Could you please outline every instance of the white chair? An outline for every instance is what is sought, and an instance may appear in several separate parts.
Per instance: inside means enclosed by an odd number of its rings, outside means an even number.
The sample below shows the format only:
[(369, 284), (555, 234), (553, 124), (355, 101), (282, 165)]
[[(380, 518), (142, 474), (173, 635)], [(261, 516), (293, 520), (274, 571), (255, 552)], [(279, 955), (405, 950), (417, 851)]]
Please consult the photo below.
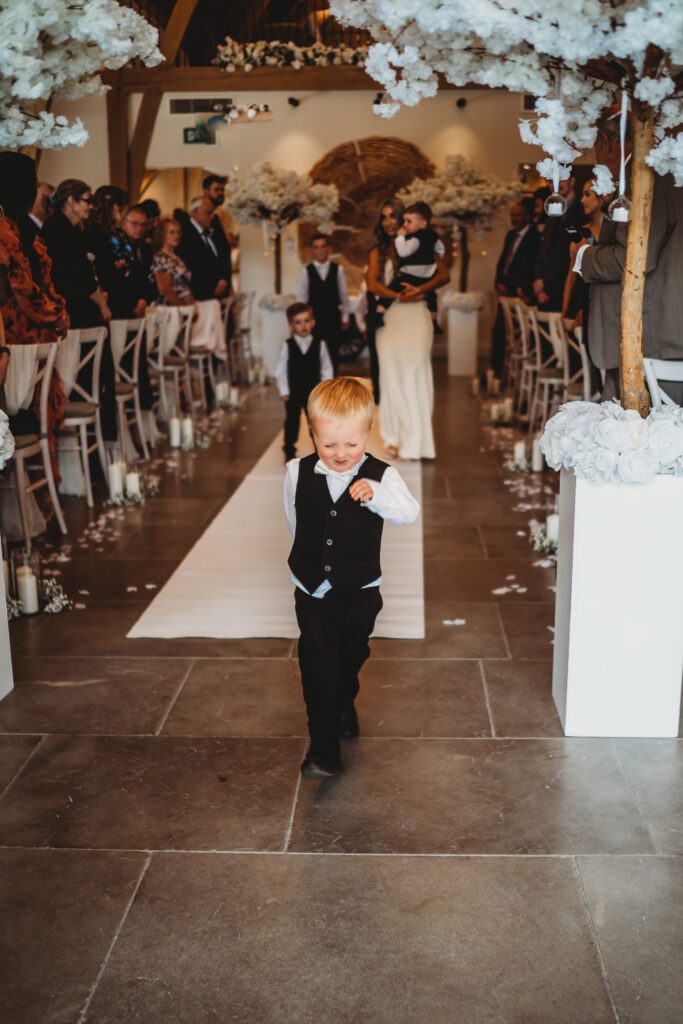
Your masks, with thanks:
[(533, 394), (529, 415), (529, 431), (533, 433), (538, 418), (541, 426), (546, 422), (554, 403), (559, 401), (566, 389), (566, 371), (562, 364), (564, 355), (562, 338), (558, 332), (558, 322), (562, 322), (561, 314), (539, 312), (533, 307), (527, 307), (527, 314), (532, 342), (532, 362), (534, 383)]
[[(188, 410), (192, 409), (194, 405), (192, 389), (190, 351), (190, 340), (195, 311), (194, 305), (170, 308), (161, 338), (164, 351), (162, 372), (164, 379), (164, 384), (168, 383), (173, 395), (175, 407), (179, 412), (181, 408), (181, 395), (184, 394)], [(176, 317), (175, 325), (172, 324), (172, 317)]]
[(255, 291), (239, 292), (236, 297), (235, 311), (237, 327), (230, 341), (230, 361), (233, 374), (233, 383), (247, 383), (249, 376), (249, 369), (253, 363), (253, 356), (251, 342), (251, 327), (253, 304)]
[[(77, 330), (79, 350), (74, 377), (70, 393), (77, 393), (81, 399), (67, 401), (65, 409), (64, 430), (60, 437), (60, 446), (67, 452), (69, 439), (74, 442), (73, 450), (77, 450), (80, 455), (88, 507), (93, 508), (93, 501), (89, 457), (94, 451), (98, 451), (105, 479), (107, 475), (107, 462), (99, 412), (100, 374), (102, 355), (107, 333), (106, 327)], [(88, 390), (78, 379), (79, 373), (91, 363), (91, 382)], [(92, 439), (87, 435), (92, 430)]]
[(673, 407), (679, 407), (677, 403), (664, 391), (659, 386), (659, 381), (676, 382), (683, 382), (683, 360), (665, 360), (649, 358), (643, 358), (644, 368), (647, 385), (650, 392), (652, 406), (656, 408), (664, 406)]
[[(161, 407), (162, 417), (167, 421), (171, 416), (165, 385), (164, 369), (165, 343), (165, 332), (169, 318), (168, 309), (159, 308), (155, 311), (147, 314), (145, 319), (147, 343), (147, 356), (151, 386), (155, 394), (155, 405)], [(180, 410), (175, 410), (177, 415)]]
[[(47, 486), (57, 521), (62, 534), (67, 534), (67, 529), (57, 491), (51, 463), (48, 436), (49, 427), (48, 416), (49, 397), (58, 348), (57, 341), (47, 344), (35, 346), (36, 361), (27, 391), (28, 396), (35, 395), (35, 389), (39, 388), (39, 433), (15, 436), (15, 453), (12, 462), (11, 484), (16, 490), (25, 545), (30, 550), (32, 546), (31, 539), (30, 518), (27, 496), (41, 487)], [(28, 460), (41, 455), (41, 464), (30, 464)], [(29, 474), (42, 471), (41, 475), (32, 480)], [(11, 350), (23, 346), (10, 346)]]
[(569, 374), (566, 400), (579, 397), (584, 401), (597, 401), (600, 397), (600, 392), (593, 389), (594, 370), (583, 337), (583, 329), (581, 325), (573, 326), (571, 320), (565, 319), (563, 323), (567, 344), (568, 362), (569, 370), (571, 370), (571, 354), (572, 350), (580, 359), (580, 368), (573, 374)]
[[(146, 438), (140, 401), (139, 370), (142, 345), (146, 327), (146, 319), (140, 318), (120, 321), (113, 321), (111, 326), (112, 348), (116, 377), (116, 396), (119, 443), (123, 449), (125, 445), (125, 436), (131, 425), (135, 427), (144, 461), (149, 459), (149, 451)], [(113, 342), (116, 335), (117, 343)]]
[(233, 380), (234, 374), (231, 364), (231, 339), (232, 335), (231, 331), (236, 329), (233, 317), (234, 310), (237, 300), (237, 296), (233, 294), (220, 300), (221, 313), (225, 342), (225, 346), (227, 355), (225, 372), (227, 381)]
[(518, 379), (521, 373), (521, 334), (518, 320), (514, 313), (514, 306), (518, 299), (511, 297), (500, 296), (498, 300), (503, 317), (506, 341), (505, 356), (505, 365), (503, 375), (505, 386), (512, 388), (515, 394)]
[(529, 412), (533, 395), (535, 379), (535, 355), (530, 348), (530, 330), (526, 304), (520, 299), (511, 300), (512, 316), (516, 323), (516, 328), (519, 338), (519, 366), (515, 385), (516, 403), (516, 415), (521, 418), (524, 405)]

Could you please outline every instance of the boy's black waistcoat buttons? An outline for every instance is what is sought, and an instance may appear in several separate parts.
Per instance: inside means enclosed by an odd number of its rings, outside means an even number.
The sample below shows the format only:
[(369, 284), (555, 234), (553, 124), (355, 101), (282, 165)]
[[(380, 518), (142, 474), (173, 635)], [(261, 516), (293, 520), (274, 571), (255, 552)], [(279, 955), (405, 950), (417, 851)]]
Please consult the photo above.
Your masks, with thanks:
[[(313, 472), (319, 456), (313, 454), (300, 460), (295, 502), (297, 523), (294, 542), (289, 559), (289, 566), (295, 576), (312, 594), (326, 578), (335, 590), (342, 593), (362, 588), (381, 576), (380, 553), (383, 522), (382, 518), (351, 498), (347, 487), (336, 503), (332, 501), (326, 476)], [(380, 482), (387, 468), (387, 464), (369, 455), (361, 467), (359, 474), (362, 478)], [(335, 560), (334, 567), (326, 562), (325, 554), (330, 546), (335, 546)]]

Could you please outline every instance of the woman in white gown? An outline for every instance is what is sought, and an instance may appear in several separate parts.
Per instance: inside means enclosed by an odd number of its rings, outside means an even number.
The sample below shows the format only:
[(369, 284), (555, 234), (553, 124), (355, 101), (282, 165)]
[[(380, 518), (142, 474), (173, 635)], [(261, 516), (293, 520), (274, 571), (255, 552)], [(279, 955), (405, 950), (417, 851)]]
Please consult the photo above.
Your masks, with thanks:
[[(433, 402), (433, 381), (431, 359), (433, 332), (431, 317), (424, 301), (425, 293), (448, 283), (448, 270), (437, 256), (437, 274), (418, 287), (407, 286), (387, 311), (384, 318), (385, 325), (376, 332), (376, 346), (379, 365), (380, 395), (379, 425), (387, 457), (409, 460), (436, 457), (432, 424)], [(396, 298), (386, 285), (395, 276), (396, 256), (393, 240), (402, 222), (404, 205), (396, 198), (385, 201), (381, 206), (376, 227), (377, 245), (370, 251), (366, 281), (368, 292), (380, 297)]]

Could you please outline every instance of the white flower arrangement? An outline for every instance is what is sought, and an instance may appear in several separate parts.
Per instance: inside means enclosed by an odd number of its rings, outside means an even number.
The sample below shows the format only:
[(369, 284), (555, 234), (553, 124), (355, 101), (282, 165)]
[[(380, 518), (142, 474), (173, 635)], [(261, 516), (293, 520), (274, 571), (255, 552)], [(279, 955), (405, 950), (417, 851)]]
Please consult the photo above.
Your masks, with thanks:
[(464, 292), (448, 291), (442, 299), (442, 304), (446, 309), (450, 309), (465, 313), (477, 312), (483, 309), (484, 305), (484, 297), (482, 293), (476, 292)]
[(68, 611), (73, 609), (74, 605), (73, 601), (68, 597), (62, 586), (56, 579), (45, 577), (41, 580), (40, 589), (43, 612), (50, 614), (56, 614), (66, 610)]
[(272, 312), (284, 312), (292, 304), (297, 301), (296, 295), (289, 293), (284, 294), (272, 293), (266, 293), (257, 301), (258, 308)]
[(275, 168), (269, 163), (264, 163), (244, 172), (234, 171), (229, 175), (226, 185), (226, 205), (238, 223), (256, 225), (266, 222), (271, 229), (281, 232), (291, 223), (299, 219), (306, 219), (321, 227), (330, 226), (330, 222), (339, 205), (338, 191), (335, 185), (313, 184), (308, 176)]
[(79, 118), (71, 122), (66, 117), (33, 108), (52, 99), (69, 99), (101, 94), (106, 91), (99, 74), (105, 69), (118, 69), (136, 57), (149, 66), (159, 63), (162, 57), (157, 47), (159, 32), (131, 8), (109, 0), (50, 0), (7, 0), (0, 8), (0, 147), (14, 149), (24, 146), (55, 149), (71, 145), (83, 145), (89, 136)]
[(520, 196), (521, 187), (519, 182), (506, 182), (492, 175), (481, 173), (475, 165), (460, 155), (450, 155), (446, 157), (443, 171), (428, 179), (416, 179), (398, 195), (406, 205), (420, 201), (429, 205), (435, 218), (453, 228), (458, 227), (473, 231), (478, 237), (493, 229), (497, 219), (508, 211), (510, 204)]
[(370, 32), (377, 42), (370, 47), (365, 69), (385, 90), (385, 113), (390, 117), (402, 104), (414, 105), (437, 92), (439, 74), (457, 87), (476, 84), (532, 94), (536, 99), (535, 116), (520, 123), (523, 141), (539, 145), (562, 167), (561, 176), (579, 153), (594, 144), (599, 114), (612, 102), (623, 81), (632, 97), (655, 113), (655, 145), (646, 159), (658, 174), (673, 173), (678, 186), (683, 185), (683, 101), (679, 71), (683, 62), (683, 21), (680, 0), (632, 0), (626, 4), (608, 0), (528, 0), (524, 5), (496, 0), (363, 0), (331, 0), (330, 9), (339, 21)]
[(9, 419), (6, 412), (0, 409), (0, 470), (4, 469), (5, 465), (13, 456), (15, 449), (15, 441), (9, 426)]
[(262, 41), (242, 43), (227, 36), (225, 42), (219, 45), (214, 63), (220, 66), (228, 73), (233, 73), (239, 69), (248, 72), (259, 66), (292, 67), (295, 71), (307, 66), (356, 66), (363, 67), (367, 58), (368, 48), (364, 46), (355, 48), (343, 45), (331, 47), (319, 42), (306, 46), (299, 46), (290, 41)]
[(623, 409), (616, 401), (597, 403), (575, 401), (564, 405), (547, 423), (541, 441), (541, 449), (549, 465), (556, 470), (563, 468), (573, 470), (578, 477), (597, 483), (621, 483), (646, 484), (658, 474), (683, 475), (683, 408), (664, 406), (653, 409), (646, 420), (636, 411)]

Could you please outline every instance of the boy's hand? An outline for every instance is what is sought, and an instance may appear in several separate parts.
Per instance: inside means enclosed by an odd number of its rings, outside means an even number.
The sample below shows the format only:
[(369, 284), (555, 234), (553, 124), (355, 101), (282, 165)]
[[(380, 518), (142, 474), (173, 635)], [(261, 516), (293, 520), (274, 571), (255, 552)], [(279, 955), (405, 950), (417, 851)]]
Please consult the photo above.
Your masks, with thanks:
[(370, 483), (366, 479), (361, 479), (354, 482), (349, 489), (349, 493), (352, 499), (359, 502), (372, 500), (374, 493), (373, 489)]
[(404, 236), (409, 233), (407, 228), (406, 225), (401, 225), (397, 231), (398, 236), (399, 235)]

